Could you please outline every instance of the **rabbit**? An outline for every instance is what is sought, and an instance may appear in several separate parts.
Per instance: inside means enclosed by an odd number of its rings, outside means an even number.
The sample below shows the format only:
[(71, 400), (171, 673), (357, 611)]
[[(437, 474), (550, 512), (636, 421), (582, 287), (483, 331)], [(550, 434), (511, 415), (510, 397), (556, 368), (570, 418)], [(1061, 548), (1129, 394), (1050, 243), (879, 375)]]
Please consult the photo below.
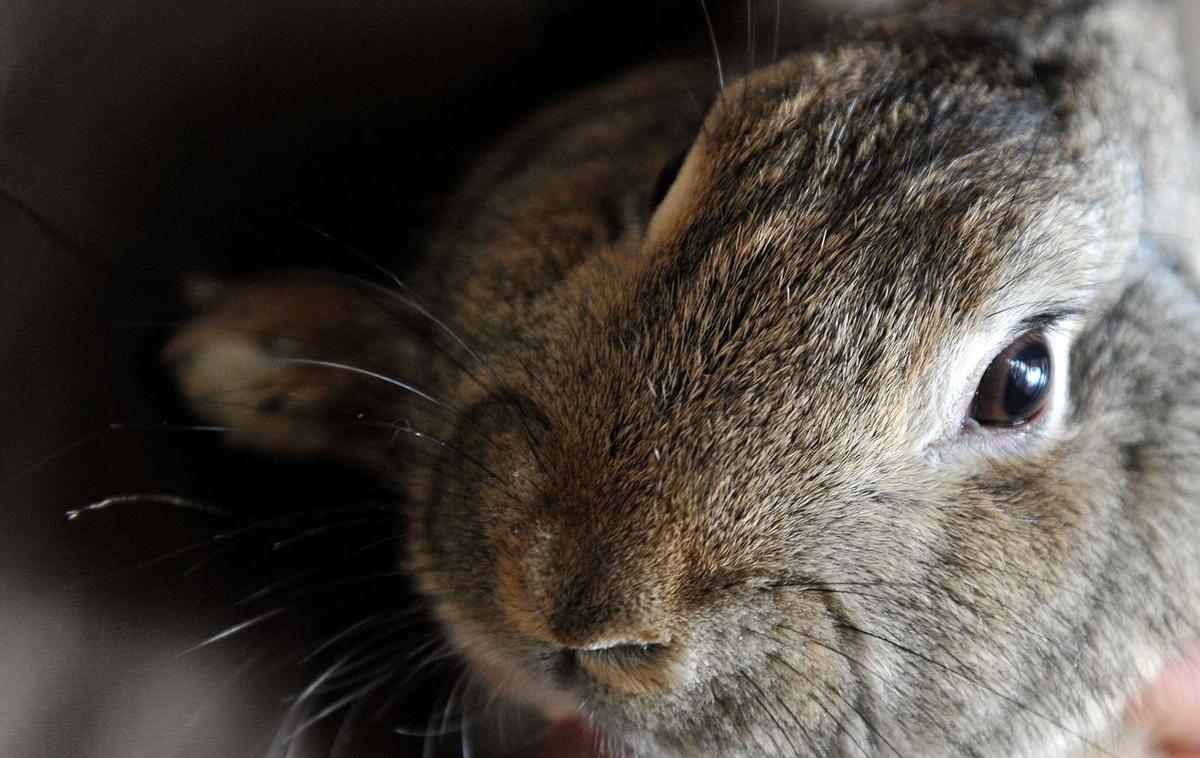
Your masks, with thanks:
[(403, 282), (380, 264), (372, 281), (316, 272), (283, 272), (193, 286), (194, 315), (164, 349), (181, 392), (198, 416), (226, 427), (228, 442), (267, 454), (340, 458), (394, 484), (406, 541), (401, 564), (477, 683), (558, 723), (578, 723), (613, 755), (1032, 756), (1169, 754), (1180, 743), (1143, 704), (1196, 641), (1200, 609), (1200, 308), (1196, 144), (1167, 5), (1145, 0), (947, 0), (897, 3), (839, 24), (819, 43), (720, 82), (706, 63), (653, 66), (567, 98), (530, 117), (477, 164)]

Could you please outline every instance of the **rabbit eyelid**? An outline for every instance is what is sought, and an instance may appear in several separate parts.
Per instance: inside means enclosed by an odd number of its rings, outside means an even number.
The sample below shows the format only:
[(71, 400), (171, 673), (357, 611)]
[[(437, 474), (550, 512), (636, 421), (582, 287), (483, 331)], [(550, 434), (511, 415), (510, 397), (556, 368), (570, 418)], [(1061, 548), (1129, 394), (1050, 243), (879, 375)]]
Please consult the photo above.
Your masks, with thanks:
[[(939, 409), (935, 431), (922, 441), (925, 451), (938, 459), (959, 446), (996, 452), (1012, 451), (1055, 436), (1066, 417), (1070, 398), (1070, 349), (1079, 330), (1083, 310), (1075, 307), (1056, 307), (1019, 320), (1001, 331), (975, 335), (964, 340), (936, 360), (935, 373), (940, 367), (946, 374), (939, 383), (942, 391), (931, 393), (948, 400)], [(1016, 353), (1029, 344), (1044, 344), (1046, 394), (1036, 409), (1028, 418), (992, 423), (973, 415), (979, 409), (981, 393), (989, 390), (980, 383), (995, 380), (988, 375), (1008, 353)]]

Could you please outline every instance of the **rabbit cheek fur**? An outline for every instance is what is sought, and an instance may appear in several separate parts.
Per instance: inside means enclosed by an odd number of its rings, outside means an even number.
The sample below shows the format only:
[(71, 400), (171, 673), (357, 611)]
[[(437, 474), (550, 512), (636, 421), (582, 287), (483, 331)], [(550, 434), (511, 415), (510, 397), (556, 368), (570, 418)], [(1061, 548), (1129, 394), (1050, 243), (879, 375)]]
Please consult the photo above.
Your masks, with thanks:
[[(480, 679), (551, 713), (580, 712), (600, 729), (653, 754), (1068, 755), (1102, 749), (1135, 692), (1194, 635), (1200, 580), (1197, 546), (1200, 440), (1200, 312), (1192, 253), (1195, 149), (1173, 59), (1161, 49), (1172, 30), (1154, 3), (940, 3), (883, 19), (729, 85), (701, 125), (675, 75), (657, 69), (545, 111), (494, 151), (462, 193), (417, 283), (479, 353), (448, 350), (399, 364), (380, 346), (374, 360), (453, 404), (452, 415), (419, 401), (392, 400), (388, 409), (455, 450), (415, 469), (357, 439), (332, 452), (382, 466), (406, 488), (411, 537), (405, 566)], [(1021, 323), (1054, 318), (1071, 355), (1050, 422), (996, 438), (959, 429), (980, 372)], [(177, 342), (184, 388), (220, 337), (203, 315)], [(690, 143), (687, 160), (657, 211), (645, 199), (660, 166)]]

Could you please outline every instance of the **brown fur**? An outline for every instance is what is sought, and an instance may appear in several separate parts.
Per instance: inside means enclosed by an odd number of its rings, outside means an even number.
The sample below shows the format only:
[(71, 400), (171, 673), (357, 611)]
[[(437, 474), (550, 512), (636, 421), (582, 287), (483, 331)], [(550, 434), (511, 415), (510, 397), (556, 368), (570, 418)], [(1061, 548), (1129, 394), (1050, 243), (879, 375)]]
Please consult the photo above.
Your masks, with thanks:
[[(235, 285), (170, 348), (190, 396), (220, 389), (220, 356), (232, 340), (254, 346), (264, 318), (302, 336), (294, 354), (370, 367), (429, 393), (441, 406), (374, 379), (277, 363), (268, 387), (315, 386), (318, 413), (242, 413), (199, 402), (196, 406), (260, 448), (351, 456), (401, 481), (412, 529), (406, 566), (464, 656), (509, 694), (560, 709), (565, 703), (642, 750), (697, 755), (1048, 755), (1100, 749), (1128, 700), (1199, 621), (1200, 306), (1195, 276), (1196, 152), (1164, 12), (1152, 2), (914, 2), (730, 85), (701, 123), (675, 69), (653, 69), (542, 112), (495, 150), (463, 191), (415, 282), (429, 309), (470, 342), (469, 352), (400, 296), (333, 281), (283, 280)], [(1051, 425), (998, 439), (966, 435), (943, 421), (964, 414), (989, 340), (1046, 316), (1071, 324), (1068, 405)], [(337, 433), (319, 419), (360, 409), (373, 419), (404, 419), (422, 465), (409, 467), (387, 435)], [(661, 165), (692, 142), (683, 170), (655, 213), (646, 199)], [(559, 650), (571, 647), (583, 672), (564, 685), (553, 669)], [(704, 74), (686, 73), (694, 94), (704, 96)], [(381, 312), (421, 326), (401, 333)], [(336, 297), (332, 316), (310, 305)]]

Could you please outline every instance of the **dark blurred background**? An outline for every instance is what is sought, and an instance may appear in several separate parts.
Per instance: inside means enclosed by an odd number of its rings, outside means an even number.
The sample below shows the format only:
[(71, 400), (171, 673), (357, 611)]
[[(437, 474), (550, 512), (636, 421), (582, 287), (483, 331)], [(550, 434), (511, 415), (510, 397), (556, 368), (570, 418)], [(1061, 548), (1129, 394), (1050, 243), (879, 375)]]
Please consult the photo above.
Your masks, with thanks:
[[(358, 475), (325, 465), (272, 461), (222, 450), (214, 434), (190, 430), (158, 363), (157, 352), (181, 313), (179, 274), (198, 269), (231, 276), (274, 267), (313, 266), (366, 274), (349, 245), (402, 272), (450, 189), (483, 148), (528, 111), (561, 92), (642, 62), (711, 55), (698, 0), (107, 0), (1, 0), (0, 5), (0, 756), (168, 756), (263, 755), (290, 706), (289, 698), (337, 661), (338, 647), (320, 644), (367, 614), (392, 614), (410, 604), (405, 587), (391, 576), (397, 542), (376, 539), (392, 530), (387, 493)], [(424, 741), (395, 734), (396, 718), (421, 725), (447, 689), (436, 668), (408, 682), (385, 719), (360, 712), (345, 730), (345, 708), (303, 732), (296, 755), (327, 755), (332, 745), (352, 756), (420, 754)], [(69, 521), (64, 512), (111, 497), (138, 493), (179, 495), (221, 507), (223, 514), (201, 513), (147, 501), (116, 506)], [(744, 2), (709, 2), (728, 65), (735, 65), (745, 26)], [(344, 636), (340, 645), (390, 644), (400, 652), (421, 649), (431, 634), (418, 617), (399, 619), (385, 641)], [(203, 640), (253, 618), (262, 621), (185, 655)], [(800, 24), (797, 2), (785, 2), (784, 24)], [(457, 755), (457, 738), (440, 747), (439, 754)]]

